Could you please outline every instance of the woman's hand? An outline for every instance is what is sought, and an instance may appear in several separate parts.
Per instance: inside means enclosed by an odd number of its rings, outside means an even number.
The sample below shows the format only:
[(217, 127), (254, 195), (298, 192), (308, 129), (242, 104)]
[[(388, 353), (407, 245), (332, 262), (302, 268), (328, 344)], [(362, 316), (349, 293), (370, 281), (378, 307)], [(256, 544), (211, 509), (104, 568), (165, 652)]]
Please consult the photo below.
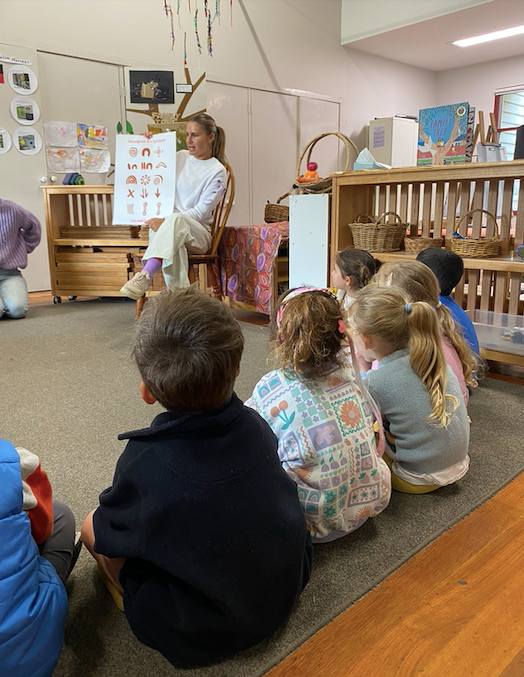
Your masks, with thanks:
[(144, 222), (150, 229), (156, 232), (163, 223), (165, 219), (163, 218), (151, 218)]
[(153, 132), (152, 132), (148, 130), (148, 131), (145, 132), (144, 135), (148, 140), (152, 138), (153, 136)]

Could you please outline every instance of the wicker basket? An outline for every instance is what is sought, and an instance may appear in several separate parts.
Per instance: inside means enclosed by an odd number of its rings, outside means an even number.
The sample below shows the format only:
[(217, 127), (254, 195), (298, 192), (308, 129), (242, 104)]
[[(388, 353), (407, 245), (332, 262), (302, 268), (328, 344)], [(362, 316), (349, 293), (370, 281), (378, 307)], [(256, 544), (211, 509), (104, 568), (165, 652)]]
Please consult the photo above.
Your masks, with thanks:
[(499, 234), (498, 224), (494, 215), (489, 211), (482, 209), (475, 209), (466, 213), (458, 222), (457, 231), (464, 220), (468, 221), (469, 217), (475, 213), (484, 213), (492, 219), (494, 224), (494, 235), (490, 237), (478, 238), (468, 237), (464, 239), (451, 237), (451, 250), (462, 257), (467, 258), (488, 258), (495, 257), (499, 255), (502, 243)]
[(289, 221), (289, 207), (285, 205), (281, 205), (280, 202), (290, 194), (287, 193), (278, 198), (277, 203), (273, 203), (267, 202), (265, 208), (265, 212), (264, 221), (267, 223), (273, 223), (285, 221)]
[[(298, 162), (296, 176), (300, 176), (302, 164), (304, 160), (306, 166), (310, 161), (313, 150), (316, 144), (323, 139), (329, 136), (335, 136), (344, 144), (345, 152), (345, 163), (343, 172), (347, 172), (358, 154), (358, 149), (354, 143), (345, 135), (339, 132), (325, 132), (312, 139), (306, 146)], [(309, 193), (313, 194), (326, 193), (331, 193), (332, 185), (332, 177), (330, 176), (313, 183), (295, 183), (294, 187), (300, 193)]]
[[(388, 252), (401, 250), (406, 231), (407, 224), (403, 224), (399, 216), (394, 212), (387, 212), (384, 213), (375, 220), (368, 215), (360, 215), (354, 223), (349, 224), (352, 234), (355, 248), (362, 249), (372, 252)], [(389, 215), (394, 215), (395, 219), (395, 223), (384, 223)], [(367, 221), (363, 222), (364, 217)]]
[(444, 243), (444, 238), (434, 238), (423, 236), (408, 237), (410, 236), (404, 238), (404, 244), (406, 252), (414, 253), (418, 253), (428, 248), (441, 248)]

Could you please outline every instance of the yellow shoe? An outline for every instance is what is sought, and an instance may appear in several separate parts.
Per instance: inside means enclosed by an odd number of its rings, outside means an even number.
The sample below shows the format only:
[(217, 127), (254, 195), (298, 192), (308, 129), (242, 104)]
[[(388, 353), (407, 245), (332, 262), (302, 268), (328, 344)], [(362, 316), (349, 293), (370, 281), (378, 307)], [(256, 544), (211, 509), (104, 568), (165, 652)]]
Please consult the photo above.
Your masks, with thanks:
[(98, 565), (98, 569), (103, 582), (105, 586), (109, 592), (114, 602), (118, 609), (122, 612), (124, 611), (123, 597), (120, 591), (113, 582), (107, 575), (100, 565)]

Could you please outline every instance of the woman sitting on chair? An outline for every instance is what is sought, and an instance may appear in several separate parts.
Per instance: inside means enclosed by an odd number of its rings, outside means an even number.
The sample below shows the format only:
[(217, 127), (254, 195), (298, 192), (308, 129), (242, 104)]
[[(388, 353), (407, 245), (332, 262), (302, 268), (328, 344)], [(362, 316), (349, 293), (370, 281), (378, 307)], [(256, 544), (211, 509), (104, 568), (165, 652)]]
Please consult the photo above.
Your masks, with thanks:
[(224, 161), (225, 134), (223, 129), (217, 126), (213, 118), (205, 113), (198, 113), (190, 118), (187, 124), (186, 133), (187, 150), (178, 151), (176, 161), (175, 213), (167, 218), (152, 218), (145, 222), (149, 229), (149, 244), (143, 257), (143, 268), (120, 289), (122, 294), (136, 300), (144, 295), (148, 289), (154, 274), (161, 268), (168, 288), (185, 287), (189, 285), (188, 274), (188, 254), (207, 254), (211, 245), (211, 227), (213, 220), (213, 211), (221, 199), (226, 189), (227, 177)]

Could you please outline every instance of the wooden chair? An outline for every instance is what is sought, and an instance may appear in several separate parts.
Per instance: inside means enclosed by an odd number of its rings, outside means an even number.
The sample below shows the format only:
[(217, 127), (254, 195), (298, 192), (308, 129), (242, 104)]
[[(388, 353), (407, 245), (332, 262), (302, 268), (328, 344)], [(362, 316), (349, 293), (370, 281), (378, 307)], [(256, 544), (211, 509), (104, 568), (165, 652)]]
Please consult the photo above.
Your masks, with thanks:
[[(227, 173), (226, 189), (221, 200), (215, 208), (213, 216), (213, 222), (211, 228), (211, 244), (210, 251), (206, 254), (189, 254), (189, 282), (198, 284), (200, 289), (206, 294), (210, 288), (215, 297), (222, 299), (222, 293), (220, 279), (218, 248), (233, 204), (235, 193), (235, 178), (231, 166), (226, 162), (224, 165)], [(148, 293), (136, 301), (135, 311), (136, 319), (140, 317), (147, 297), (159, 293), (154, 291)]]

